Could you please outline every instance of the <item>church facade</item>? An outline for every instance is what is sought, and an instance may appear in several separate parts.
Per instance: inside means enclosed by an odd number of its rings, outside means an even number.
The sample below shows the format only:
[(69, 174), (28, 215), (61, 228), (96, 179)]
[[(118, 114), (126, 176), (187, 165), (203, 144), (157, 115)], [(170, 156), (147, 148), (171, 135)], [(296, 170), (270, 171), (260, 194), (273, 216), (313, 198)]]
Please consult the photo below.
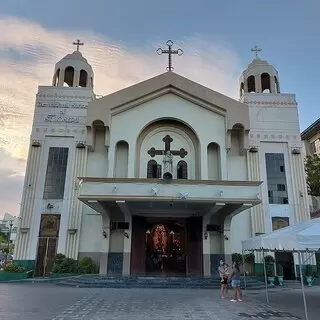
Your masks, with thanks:
[[(78, 50), (56, 63), (52, 86), (39, 86), (31, 137), (14, 259), (20, 264), (35, 268), (37, 276), (50, 273), (56, 252), (75, 259), (89, 255), (100, 267), (100, 274), (137, 275), (213, 275), (221, 258), (231, 259), (231, 253), (241, 253), (241, 240), (309, 218), (297, 105), (294, 94), (280, 93), (279, 77), (275, 68), (266, 61), (256, 57), (240, 77), (240, 100), (234, 100), (170, 71), (98, 99), (93, 92), (94, 74), (89, 63)], [(285, 262), (289, 257), (277, 257)]]

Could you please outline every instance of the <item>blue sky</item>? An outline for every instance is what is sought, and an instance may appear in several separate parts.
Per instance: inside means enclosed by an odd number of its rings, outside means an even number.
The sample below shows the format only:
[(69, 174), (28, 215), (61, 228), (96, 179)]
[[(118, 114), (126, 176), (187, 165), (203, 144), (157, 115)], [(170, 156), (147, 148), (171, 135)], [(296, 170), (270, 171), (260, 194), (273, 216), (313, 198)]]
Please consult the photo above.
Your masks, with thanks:
[(2, 74), (0, 81), (0, 198), (0, 217), (4, 210), (18, 214), (36, 91), (38, 85), (47, 85), (51, 82), (54, 65), (61, 57), (73, 50), (71, 42), (79, 37), (86, 43), (82, 51), (94, 67), (96, 93), (105, 94), (163, 72), (166, 64), (164, 57), (157, 56), (155, 48), (164, 46), (166, 40), (171, 39), (184, 50), (184, 55), (175, 62), (177, 72), (227, 95), (237, 99), (238, 87), (237, 80), (241, 72), (253, 58), (250, 48), (257, 44), (262, 48), (261, 58), (268, 60), (278, 69), (282, 93), (296, 93), (299, 108), (301, 131), (319, 117), (318, 95), (320, 67), (316, 60), (320, 54), (320, 0), (283, 0), (279, 1), (237, 0), (165, 0), (159, 1), (131, 0), (57, 0), (53, 1), (33, 0), (1, 1), (0, 12), (0, 67)]
[(251, 57), (250, 48), (257, 43), (263, 50), (261, 56), (266, 59), (276, 67), (280, 74), (282, 92), (296, 93), (300, 108), (301, 129), (305, 128), (319, 116), (316, 91), (320, 84), (319, 76), (320, 66), (315, 62), (320, 52), (320, 2), (316, 0), (303, 1), (299, 0), (264, 1), (250, 0), (237, 1), (233, 0), (203, 0), (199, 1), (183, 0), (167, 0), (157, 1), (137, 0), (133, 1), (125, 0), (99, 0), (89, 1), (79, 0), (75, 1), (57, 0), (48, 2), (39, 0), (11, 0), (1, 4), (0, 13), (24, 18), (35, 21), (48, 28), (53, 28), (79, 30), (79, 37), (82, 30), (88, 30), (103, 35), (112, 40), (124, 42), (130, 48), (140, 48), (145, 46), (151, 41), (167, 39), (180, 39), (186, 36), (208, 36), (213, 39), (217, 38), (232, 50), (236, 51), (241, 58), (243, 67), (248, 63)]

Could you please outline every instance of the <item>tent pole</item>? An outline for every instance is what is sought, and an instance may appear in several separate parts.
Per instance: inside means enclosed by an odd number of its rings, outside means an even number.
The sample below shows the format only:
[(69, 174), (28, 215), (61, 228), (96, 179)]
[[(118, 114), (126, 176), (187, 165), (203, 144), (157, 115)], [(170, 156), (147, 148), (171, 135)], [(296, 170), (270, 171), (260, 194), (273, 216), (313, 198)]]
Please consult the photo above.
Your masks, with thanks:
[(268, 287), (267, 276), (266, 269), (265, 258), (264, 249), (262, 249), (263, 260), (264, 268), (265, 285), (266, 291), (266, 301), (269, 305)]
[(299, 266), (300, 278), (302, 291), (303, 301), (304, 305), (305, 319), (308, 320), (308, 316), (306, 300), (304, 286), (303, 276), (302, 271), (302, 260), (301, 253), (299, 250), (298, 254), (299, 258)]
[(244, 268), (245, 262), (244, 250), (242, 250), (242, 262), (243, 268), (244, 280), (244, 284), (245, 294), (247, 290), (246, 277), (246, 273)]

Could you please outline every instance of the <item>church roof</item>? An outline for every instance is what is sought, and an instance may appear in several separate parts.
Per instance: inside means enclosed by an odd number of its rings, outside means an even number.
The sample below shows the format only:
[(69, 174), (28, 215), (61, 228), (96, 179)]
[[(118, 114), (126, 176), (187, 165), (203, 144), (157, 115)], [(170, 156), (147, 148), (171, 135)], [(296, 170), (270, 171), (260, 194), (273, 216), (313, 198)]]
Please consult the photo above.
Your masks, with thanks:
[(241, 123), (247, 129), (249, 129), (249, 122), (248, 105), (235, 100), (222, 94), (173, 72), (167, 72), (118, 91), (103, 97), (90, 103), (88, 107), (87, 125), (91, 125), (93, 121), (98, 119), (103, 120), (105, 124), (108, 119), (101, 119), (101, 112), (106, 113), (108, 108), (112, 113), (118, 109), (125, 111), (127, 106), (137, 105), (167, 93), (181, 92), (190, 98), (212, 106), (212, 109), (219, 109), (222, 113), (226, 113), (228, 120), (232, 118), (239, 120), (234, 123)]

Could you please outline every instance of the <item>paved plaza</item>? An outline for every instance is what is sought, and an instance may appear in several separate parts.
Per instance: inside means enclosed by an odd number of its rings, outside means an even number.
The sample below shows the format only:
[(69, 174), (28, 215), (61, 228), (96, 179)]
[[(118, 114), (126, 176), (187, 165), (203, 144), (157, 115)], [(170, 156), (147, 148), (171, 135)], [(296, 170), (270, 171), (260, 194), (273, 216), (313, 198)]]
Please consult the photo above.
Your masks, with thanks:
[[(263, 293), (248, 293), (244, 302), (234, 303), (227, 300), (220, 300), (218, 291), (187, 289), (93, 289), (62, 287), (51, 284), (33, 284), (0, 284), (0, 320), (74, 320), (78, 319), (91, 320), (116, 320), (120, 319), (137, 320), (172, 320), (176, 319), (203, 320), (240, 320), (253, 319), (284, 320), (303, 319), (299, 310), (293, 314), (281, 309), (279, 305), (266, 305), (263, 301)], [(315, 320), (311, 312), (309, 320)], [(288, 302), (291, 295), (286, 295)], [(271, 297), (276, 297), (274, 292)], [(287, 310), (292, 309), (287, 305)]]

